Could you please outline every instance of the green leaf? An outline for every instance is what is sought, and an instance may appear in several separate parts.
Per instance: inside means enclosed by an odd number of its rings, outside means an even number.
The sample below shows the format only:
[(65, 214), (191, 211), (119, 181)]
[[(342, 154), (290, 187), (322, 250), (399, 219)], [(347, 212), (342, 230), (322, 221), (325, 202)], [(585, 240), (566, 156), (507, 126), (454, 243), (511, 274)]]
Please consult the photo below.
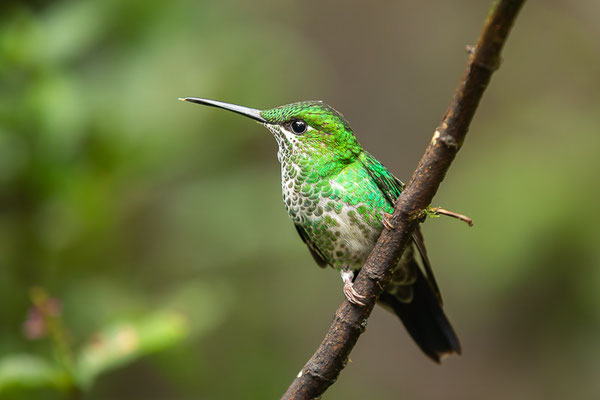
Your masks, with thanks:
[(104, 372), (127, 364), (144, 355), (164, 349), (182, 340), (188, 334), (188, 324), (183, 315), (173, 312), (160, 312), (136, 321), (130, 321), (114, 324), (101, 331), (82, 349), (78, 358), (76, 368), (78, 381), (82, 388), (89, 388), (97, 376)]
[(26, 354), (12, 354), (4, 357), (0, 359), (0, 393), (8, 389), (16, 387), (30, 388), (39, 387), (54, 387), (59, 388), (68, 386), (70, 380), (64, 371), (54, 366), (44, 359), (37, 356)]

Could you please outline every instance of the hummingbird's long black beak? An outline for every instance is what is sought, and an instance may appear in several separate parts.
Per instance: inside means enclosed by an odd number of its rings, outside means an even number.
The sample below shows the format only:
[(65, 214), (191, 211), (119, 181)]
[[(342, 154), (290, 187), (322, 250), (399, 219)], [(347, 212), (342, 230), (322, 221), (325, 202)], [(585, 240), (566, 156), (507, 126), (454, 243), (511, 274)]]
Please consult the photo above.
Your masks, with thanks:
[(183, 98), (179, 98), (179, 100), (184, 101), (226, 109), (253, 119), (262, 123), (268, 122), (260, 115), (261, 111), (259, 110), (242, 106), (218, 101), (208, 99), (188, 97)]

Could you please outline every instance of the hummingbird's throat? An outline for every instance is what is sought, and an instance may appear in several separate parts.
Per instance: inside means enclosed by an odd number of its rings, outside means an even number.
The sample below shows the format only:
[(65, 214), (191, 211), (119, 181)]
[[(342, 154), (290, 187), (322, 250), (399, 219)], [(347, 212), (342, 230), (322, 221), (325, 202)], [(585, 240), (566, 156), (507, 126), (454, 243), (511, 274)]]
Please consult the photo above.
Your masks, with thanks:
[(275, 138), (277, 142), (278, 146), (278, 150), (277, 157), (280, 163), (290, 162), (293, 154), (298, 152), (300, 141), (296, 135), (290, 132), (285, 129), (280, 125), (276, 124), (264, 124), (269, 129)]

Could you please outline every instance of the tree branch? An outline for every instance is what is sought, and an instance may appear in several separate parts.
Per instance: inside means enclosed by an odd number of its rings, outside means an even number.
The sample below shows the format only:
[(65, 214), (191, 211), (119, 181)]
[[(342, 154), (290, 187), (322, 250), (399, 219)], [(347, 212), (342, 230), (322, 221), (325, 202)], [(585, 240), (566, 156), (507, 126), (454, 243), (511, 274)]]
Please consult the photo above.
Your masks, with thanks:
[(316, 352), (306, 364), (281, 399), (316, 399), (335, 381), (346, 364), (349, 354), (363, 331), (377, 299), (390, 280), (392, 271), (409, 242), (427, 207), (430, 203), (463, 142), (477, 107), (494, 71), (499, 67), (501, 59), (500, 53), (515, 19), (525, 0), (501, 0), (494, 2), (476, 47), (471, 49), (468, 64), (450, 105), (408, 184), (396, 202), (394, 212), (388, 220), (394, 229), (384, 229), (361, 271), (354, 282), (354, 288), (366, 297), (364, 306), (351, 305), (346, 299), (338, 309), (330, 328)]

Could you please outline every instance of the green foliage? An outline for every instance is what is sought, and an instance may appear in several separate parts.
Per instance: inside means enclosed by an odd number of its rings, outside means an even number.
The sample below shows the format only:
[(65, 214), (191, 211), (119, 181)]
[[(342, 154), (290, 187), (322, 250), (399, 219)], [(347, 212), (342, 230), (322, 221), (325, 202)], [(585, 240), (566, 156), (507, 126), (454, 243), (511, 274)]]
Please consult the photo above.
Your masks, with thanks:
[(162, 312), (148, 315), (141, 320), (114, 324), (97, 333), (95, 337), (82, 348), (76, 360), (76, 382), (82, 387), (88, 389), (96, 377), (101, 373), (126, 364), (143, 355), (158, 351), (177, 343), (186, 335), (187, 325), (183, 316), (175, 313)]
[(184, 285), (172, 296), (163, 299), (168, 308), (153, 311), (147, 310), (137, 317), (120, 318), (93, 332), (90, 337), (74, 349), (73, 339), (63, 320), (70, 315), (61, 315), (61, 306), (40, 288), (32, 290), (33, 307), (30, 311), (24, 326), (24, 333), (30, 339), (36, 340), (48, 337), (53, 357), (49, 358), (25, 353), (10, 354), (0, 358), (0, 397), (27, 389), (52, 388), (67, 394), (89, 391), (98, 376), (112, 370), (123, 367), (143, 357), (181, 344), (184, 339), (192, 337), (197, 339), (215, 327), (226, 313), (227, 302), (222, 287), (217, 286), (209, 287), (202, 284), (194, 283), (188, 286)]
[(142, 356), (162, 350), (180, 342), (186, 336), (187, 324), (183, 316), (172, 312), (162, 312), (147, 315), (142, 320), (117, 323), (99, 331), (76, 353), (72, 365), (68, 367), (35, 355), (25, 354), (15, 354), (6, 356), (0, 359), (0, 396), (15, 389), (38, 388), (49, 387), (68, 392), (75, 390), (89, 390), (94, 380), (100, 374), (128, 364)]
[(159, 311), (149, 312), (138, 318), (112, 323), (97, 332), (77, 350), (73, 349), (68, 332), (63, 322), (60, 303), (48, 296), (43, 289), (38, 287), (32, 290), (32, 300), (34, 304), (24, 325), (24, 333), (30, 339), (34, 340), (49, 336), (53, 349), (54, 358), (50, 360), (32, 354), (16, 354), (8, 355), (0, 359), (0, 395), (19, 389), (50, 387), (68, 393), (75, 393), (90, 389), (93, 382), (100, 374), (125, 365), (141, 357), (164, 349), (179, 343), (188, 335), (190, 324), (181, 313), (173, 311)]
[(25, 388), (53, 387), (57, 389), (62, 389), (68, 386), (69, 378), (63, 370), (53, 365), (43, 358), (34, 355), (24, 354), (11, 354), (0, 359), (0, 395), (16, 388), (27, 389)]

